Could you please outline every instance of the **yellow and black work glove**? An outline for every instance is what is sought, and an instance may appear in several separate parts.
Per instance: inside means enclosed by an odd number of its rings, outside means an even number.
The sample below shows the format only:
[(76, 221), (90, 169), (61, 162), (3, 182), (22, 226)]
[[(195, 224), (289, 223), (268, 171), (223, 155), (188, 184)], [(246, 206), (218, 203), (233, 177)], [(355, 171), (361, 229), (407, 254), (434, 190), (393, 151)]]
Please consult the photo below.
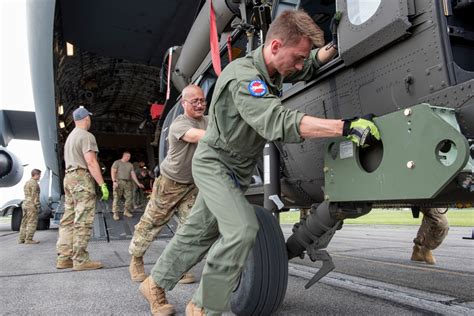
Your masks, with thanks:
[(102, 196), (101, 200), (106, 201), (109, 199), (109, 191), (107, 187), (106, 183), (102, 183), (104, 184), (100, 185), (101, 193), (102, 191)]
[(373, 145), (375, 142), (380, 140), (380, 134), (378, 129), (373, 122), (374, 114), (367, 114), (360, 118), (344, 119), (343, 132), (343, 136), (345, 136), (350, 140), (354, 142), (357, 146), (362, 147)]

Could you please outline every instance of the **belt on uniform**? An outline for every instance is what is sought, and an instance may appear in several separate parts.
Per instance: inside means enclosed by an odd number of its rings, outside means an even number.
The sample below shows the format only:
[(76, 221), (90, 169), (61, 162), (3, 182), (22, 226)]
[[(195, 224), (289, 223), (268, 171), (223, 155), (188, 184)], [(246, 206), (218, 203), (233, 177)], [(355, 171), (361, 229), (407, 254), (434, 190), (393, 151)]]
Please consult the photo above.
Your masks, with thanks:
[(116, 180), (125, 181), (131, 181), (133, 180), (127, 179), (118, 179)]
[(66, 170), (65, 172), (68, 173), (75, 171), (81, 170), (88, 171), (88, 169), (83, 168), (79, 167), (75, 167), (77, 168), (71, 168)]

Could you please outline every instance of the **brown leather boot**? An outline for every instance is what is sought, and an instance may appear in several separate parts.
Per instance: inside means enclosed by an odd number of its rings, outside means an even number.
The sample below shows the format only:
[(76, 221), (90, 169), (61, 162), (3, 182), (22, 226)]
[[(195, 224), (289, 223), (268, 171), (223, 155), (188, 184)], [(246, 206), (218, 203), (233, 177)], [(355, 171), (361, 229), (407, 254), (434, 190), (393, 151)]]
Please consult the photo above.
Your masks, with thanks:
[(154, 281), (150, 275), (140, 284), (139, 290), (149, 303), (151, 312), (154, 315), (173, 315), (175, 312), (174, 306), (168, 303), (166, 299), (165, 293), (164, 289), (158, 286)]
[(136, 282), (140, 282), (144, 281), (147, 277), (144, 270), (144, 266), (143, 257), (138, 257), (132, 256), (131, 263), (130, 261), (129, 271), (131, 278), (131, 280)]
[(102, 263), (98, 261), (85, 261), (87, 262), (79, 263), (74, 262), (73, 265), (73, 270), (75, 271), (90, 270), (99, 269), (103, 267)]
[(205, 316), (206, 314), (204, 310), (204, 308), (200, 308), (195, 305), (191, 300), (187, 305), (186, 308), (185, 312), (186, 316)]
[(411, 258), (412, 261), (425, 261), (423, 255), (421, 251), (421, 247), (417, 245), (414, 245), (413, 248), (413, 252)]
[(425, 247), (421, 247), (421, 252), (423, 256), (425, 262), (432, 265), (436, 264), (436, 261), (433, 255), (431, 250)]
[(180, 284), (190, 284), (195, 282), (195, 278), (193, 274), (188, 272), (189, 273), (185, 273), (178, 282)]
[(130, 218), (134, 216), (133, 215), (129, 210), (125, 210), (123, 214), (125, 216)]
[(73, 260), (71, 259), (68, 259), (64, 260), (57, 260), (56, 263), (56, 268), (59, 269), (73, 268)]
[(26, 241), (25, 239), (25, 244), (38, 244), (41, 242), (31, 239), (27, 239)]
[(114, 212), (113, 214), (113, 218), (115, 221), (119, 221), (120, 219), (118, 212)]

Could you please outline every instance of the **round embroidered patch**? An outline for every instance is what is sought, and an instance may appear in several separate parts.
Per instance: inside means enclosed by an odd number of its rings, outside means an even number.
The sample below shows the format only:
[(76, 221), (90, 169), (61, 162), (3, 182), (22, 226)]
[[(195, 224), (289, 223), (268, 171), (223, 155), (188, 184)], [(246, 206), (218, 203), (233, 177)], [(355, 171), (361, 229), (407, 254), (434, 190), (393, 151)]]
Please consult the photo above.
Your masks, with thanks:
[(261, 80), (254, 80), (250, 82), (248, 86), (248, 89), (251, 95), (256, 97), (260, 97), (266, 94), (268, 90), (266, 84)]

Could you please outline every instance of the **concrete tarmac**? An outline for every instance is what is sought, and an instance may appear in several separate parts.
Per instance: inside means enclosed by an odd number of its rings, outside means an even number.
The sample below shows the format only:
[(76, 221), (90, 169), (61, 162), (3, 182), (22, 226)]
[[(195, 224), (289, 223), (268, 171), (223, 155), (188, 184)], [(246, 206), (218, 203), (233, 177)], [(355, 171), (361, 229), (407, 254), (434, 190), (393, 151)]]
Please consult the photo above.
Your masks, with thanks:
[[(328, 248), (337, 268), (308, 290), (303, 287), (316, 271), (319, 265), (308, 260), (294, 259), (290, 262), (290, 276), (285, 300), (276, 315), (352, 315), (356, 314), (413, 315), (441, 314), (450, 315), (474, 315), (474, 240), (461, 239), (471, 234), (471, 228), (452, 227), (444, 244), (434, 252), (439, 264), (434, 266), (410, 261), (412, 241), (418, 227), (412, 226), (379, 226), (345, 225), (343, 229), (337, 232)], [(75, 272), (70, 269), (64, 270), (55, 269), (55, 245), (58, 229), (37, 232), (34, 238), (42, 242), (37, 245), (17, 245), (18, 232), (10, 232), (8, 224), (1, 224), (0, 229), (0, 315), (149, 315), (149, 307), (138, 291), (139, 284), (130, 281), (128, 270), (129, 259), (128, 248), (129, 240), (93, 241), (88, 245), (92, 259), (102, 261), (106, 267), (100, 270)], [(197, 284), (187, 285), (178, 285), (168, 295), (168, 300), (177, 308), (177, 315), (184, 315), (185, 306), (197, 288)], [(168, 239), (158, 239), (152, 245), (145, 257), (146, 270), (148, 273), (166, 244)], [(191, 269), (199, 278), (203, 263)], [(291, 232), (291, 225), (282, 225), (285, 236)]]

